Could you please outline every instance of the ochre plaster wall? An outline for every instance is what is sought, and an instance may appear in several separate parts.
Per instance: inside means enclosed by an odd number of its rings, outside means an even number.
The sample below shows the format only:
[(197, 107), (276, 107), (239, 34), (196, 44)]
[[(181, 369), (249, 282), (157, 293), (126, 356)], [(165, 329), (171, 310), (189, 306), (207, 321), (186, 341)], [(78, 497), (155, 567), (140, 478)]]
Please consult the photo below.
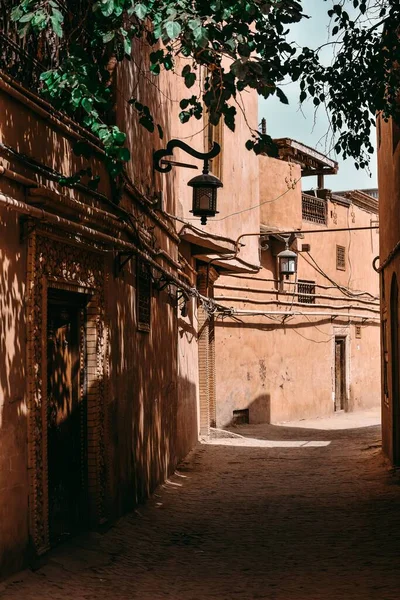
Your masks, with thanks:
[[(400, 204), (400, 155), (399, 130), (392, 121), (386, 122), (378, 115), (377, 119), (378, 143), (378, 174), (379, 196), (380, 240), (379, 258), (381, 264), (385, 261), (400, 239), (400, 222), (399, 218)], [(381, 273), (381, 298), (382, 318), (386, 325), (386, 344), (382, 338), (381, 342), (382, 388), (381, 392), (382, 404), (382, 444), (384, 453), (393, 461), (395, 457), (394, 438), (394, 404), (395, 400), (393, 392), (393, 369), (400, 372), (400, 366), (393, 363), (392, 332), (392, 321), (394, 316), (391, 310), (391, 290), (392, 282), (395, 278), (400, 288), (400, 257), (398, 251)], [(387, 370), (387, 393), (385, 393), (383, 382), (383, 372), (385, 361)]]
[[(107, 490), (106, 506), (111, 520), (145, 499), (155, 486), (164, 480), (198, 440), (198, 409), (197, 386), (198, 373), (196, 305), (192, 298), (188, 317), (181, 317), (175, 287), (170, 285), (160, 292), (153, 286), (150, 333), (137, 331), (135, 259), (130, 260), (117, 278), (114, 267), (116, 251), (109, 247), (105, 255), (106, 279), (104, 288), (107, 304), (107, 324), (109, 331), (108, 361), (105, 365), (107, 396), (105, 416), (108, 435), (106, 452)], [(21, 568), (29, 557), (27, 429), (26, 312), (27, 244), (16, 213), (0, 209), (0, 219), (2, 234), (0, 242), (1, 270), (0, 300), (2, 320), (0, 333), (0, 577)], [(88, 164), (72, 154), (74, 132), (65, 130), (43, 113), (37, 111), (5, 92), (0, 90), (0, 142), (68, 176)], [(156, 257), (161, 266), (176, 275), (179, 257), (177, 240), (167, 230), (174, 230), (174, 220), (169, 223), (125, 192), (119, 205), (131, 213), (136, 223), (164, 254)], [(100, 191), (108, 196), (106, 201), (76, 189), (60, 188), (45, 171), (38, 172), (11, 155), (1, 152), (0, 165), (36, 181), (40, 185), (92, 206), (118, 214), (112, 205), (110, 187), (104, 172), (95, 160), (92, 164), (102, 175)], [(135, 184), (151, 200), (155, 187), (151, 187), (153, 174), (152, 153), (156, 145), (144, 130), (130, 128), (135, 121), (128, 107), (120, 119), (129, 125), (128, 135), (133, 157), (130, 173)], [(24, 186), (0, 175), (0, 192), (22, 201), (31, 201)], [(176, 215), (176, 181), (173, 175), (164, 179), (168, 188), (165, 197), (167, 210)], [(162, 108), (167, 141), (169, 116), (167, 106)], [(55, 211), (56, 206), (40, 198), (39, 203), (46, 210)], [(78, 222), (77, 215), (64, 209), (62, 215)], [(63, 240), (63, 230), (56, 233)]]
[[(248, 311), (287, 311), (292, 309), (304, 312), (306, 316), (296, 316), (282, 322), (282, 315), (263, 316), (237, 315), (237, 321), (228, 317), (217, 321), (216, 334), (217, 374), (217, 426), (225, 426), (231, 422), (234, 410), (249, 409), (250, 422), (277, 422), (326, 415), (334, 412), (334, 336), (346, 336), (346, 410), (354, 410), (378, 405), (380, 400), (379, 329), (378, 276), (372, 267), (373, 258), (378, 254), (379, 237), (376, 230), (337, 232), (328, 230), (337, 228), (369, 226), (377, 221), (377, 215), (354, 204), (328, 202), (328, 225), (317, 226), (313, 223), (302, 222), (302, 231), (317, 230), (321, 233), (306, 234), (297, 240), (298, 256), (298, 279), (312, 281), (321, 286), (315, 292), (329, 298), (320, 297), (311, 305), (297, 303), (290, 281), (284, 284), (283, 293), (277, 294), (278, 288), (276, 258), (272, 255), (273, 239), (268, 242), (269, 248), (262, 252), (262, 268), (258, 274), (232, 277), (221, 277), (215, 284), (215, 296), (221, 304)], [(368, 292), (376, 298), (373, 312), (364, 310), (365, 304), (349, 301), (327, 278), (357, 293)], [(336, 268), (336, 244), (346, 247), (346, 271), (341, 271)], [(361, 325), (361, 339), (356, 338), (355, 325)], [(302, 252), (302, 244), (310, 244), (310, 253)], [(344, 316), (331, 319), (330, 312), (338, 313)], [(376, 319), (363, 322), (362, 316), (370, 316)], [(342, 305), (355, 307), (350, 309), (334, 308)], [(327, 314), (312, 316), (315, 311)], [(316, 264), (326, 276), (317, 271)], [(301, 194), (297, 195), (301, 208)]]
[[(27, 412), (25, 389), (26, 380), (25, 349), (26, 326), (24, 305), (26, 268), (25, 247), (19, 240), (18, 216), (0, 208), (0, 226), (1, 232), (0, 257), (0, 483), (0, 574), (22, 568), (24, 552), (28, 541), (28, 512), (26, 424)], [(1, 185), (1, 190), (7, 191), (10, 187)]]
[(282, 230), (286, 229), (291, 230), (301, 228), (302, 221), (301, 204), (301, 170), (299, 165), (281, 160), (265, 156), (259, 156), (260, 189), (260, 202), (263, 203), (260, 208), (260, 219), (261, 223), (267, 226), (278, 228)]

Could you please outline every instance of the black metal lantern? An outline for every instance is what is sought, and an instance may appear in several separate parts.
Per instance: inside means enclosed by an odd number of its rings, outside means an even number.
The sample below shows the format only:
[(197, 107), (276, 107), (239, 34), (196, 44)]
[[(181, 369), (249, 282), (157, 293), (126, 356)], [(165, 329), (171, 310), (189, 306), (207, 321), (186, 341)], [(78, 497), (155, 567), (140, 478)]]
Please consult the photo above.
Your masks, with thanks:
[(204, 173), (193, 178), (188, 182), (188, 186), (193, 188), (192, 212), (194, 216), (197, 216), (201, 218), (201, 224), (206, 225), (208, 217), (213, 217), (218, 213), (217, 208), (217, 189), (223, 186), (222, 182), (212, 174), (203, 172)]
[(166, 173), (172, 170), (172, 166), (177, 166), (189, 168), (198, 168), (195, 166), (164, 159), (167, 156), (171, 156), (175, 147), (180, 148), (192, 156), (204, 160), (203, 173), (193, 178), (188, 182), (188, 186), (193, 187), (192, 208), (191, 212), (195, 216), (200, 217), (203, 225), (207, 224), (207, 218), (215, 216), (218, 213), (217, 208), (217, 189), (224, 186), (219, 179), (209, 172), (209, 160), (216, 157), (220, 152), (220, 147), (215, 141), (210, 151), (206, 153), (198, 152), (180, 140), (174, 140), (168, 142), (166, 149), (159, 150), (154, 153), (154, 169), (162, 173)]
[(297, 269), (297, 254), (289, 249), (288, 245), (288, 241), (286, 241), (286, 247), (284, 251), (280, 252), (277, 256), (279, 263), (279, 267), (280, 275), (285, 277), (288, 280), (289, 276), (295, 274)]

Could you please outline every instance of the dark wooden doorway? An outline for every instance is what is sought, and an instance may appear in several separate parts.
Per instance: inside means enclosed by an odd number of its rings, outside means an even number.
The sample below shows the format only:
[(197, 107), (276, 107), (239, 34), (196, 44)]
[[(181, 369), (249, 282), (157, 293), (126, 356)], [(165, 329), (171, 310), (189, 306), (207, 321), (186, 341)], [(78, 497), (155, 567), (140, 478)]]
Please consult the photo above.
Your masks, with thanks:
[(335, 411), (344, 410), (346, 405), (346, 342), (345, 338), (335, 338), (335, 402), (334, 407)]
[(391, 341), (392, 391), (391, 395), (392, 405), (393, 431), (393, 464), (400, 465), (400, 410), (399, 403), (400, 399), (399, 388), (399, 352), (398, 309), (398, 302), (399, 298), (397, 278), (394, 273), (391, 284), (390, 309)]
[(59, 290), (50, 290), (48, 296), (47, 349), (47, 415), (49, 522), (50, 541), (54, 545), (85, 527), (88, 519), (87, 473), (87, 410), (85, 392), (85, 319), (84, 296)]

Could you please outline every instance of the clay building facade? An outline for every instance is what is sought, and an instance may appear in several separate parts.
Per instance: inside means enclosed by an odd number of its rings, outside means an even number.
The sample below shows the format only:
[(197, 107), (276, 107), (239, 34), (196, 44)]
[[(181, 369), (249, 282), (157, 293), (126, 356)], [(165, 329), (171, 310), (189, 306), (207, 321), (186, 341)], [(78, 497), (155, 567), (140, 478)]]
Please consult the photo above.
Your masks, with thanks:
[[(116, 123), (127, 132), (132, 158), (117, 189), (111, 183), (98, 158), (91, 159), (91, 168), (102, 176), (97, 192), (84, 183), (71, 189), (57, 184), (59, 175), (70, 176), (88, 164), (72, 152), (75, 141), (87, 139), (99, 157), (103, 153), (97, 139), (37, 95), (37, 81), (25, 65), (30, 56), (3, 33), (0, 80), (0, 220), (2, 233), (0, 245), (1, 282), (0, 371), (0, 550), (1, 577), (24, 566), (28, 556), (42, 554), (59, 541), (83, 529), (103, 527), (147, 497), (197, 442), (199, 433), (207, 434), (215, 393), (214, 343), (212, 306), (198, 294), (209, 295), (220, 272), (256, 271), (259, 262), (257, 241), (247, 244), (235, 261), (223, 261), (236, 250), (235, 240), (242, 232), (259, 227), (259, 216), (255, 210), (239, 215), (235, 213), (259, 203), (257, 156), (245, 151), (238, 158), (237, 148), (248, 138), (248, 129), (239, 117), (236, 133), (213, 129), (200, 122), (181, 127), (176, 114), (182, 81), (169, 73), (160, 75), (158, 87), (137, 83), (138, 71), (133, 62), (125, 69), (116, 70)], [(154, 172), (152, 152), (179, 136), (198, 151), (208, 151), (212, 136), (223, 135), (222, 154), (212, 167), (219, 170), (224, 187), (219, 194), (219, 221), (202, 226), (191, 218), (191, 170), (173, 169), (168, 175)], [(135, 87), (136, 96), (152, 108), (164, 131), (164, 141), (140, 127), (127, 99)], [(247, 94), (247, 119), (257, 126), (257, 98)], [(173, 159), (196, 163), (179, 150)]]
[[(232, 309), (217, 318), (215, 327), (217, 360), (216, 382), (217, 392), (216, 426), (221, 427), (233, 422), (272, 423), (328, 415), (338, 410), (349, 411), (377, 406), (380, 400), (379, 337), (379, 278), (373, 267), (373, 260), (378, 254), (378, 202), (373, 196), (361, 191), (335, 194), (324, 188), (337, 170), (337, 164), (314, 150), (291, 139), (279, 140), (281, 159), (260, 157), (260, 250), (261, 270), (255, 274), (221, 277), (215, 284), (215, 300)], [(278, 254), (285, 249), (286, 244), (297, 256), (297, 273), (286, 278), (280, 275)], [(311, 174), (319, 178), (317, 190), (308, 190)]]
[(379, 260), (382, 326), (381, 331), (382, 402), (382, 439), (383, 451), (396, 466), (400, 465), (400, 395), (399, 376), (400, 372), (399, 333), (399, 296), (400, 260), (399, 250), (400, 230), (399, 215), (400, 205), (400, 126), (393, 120), (386, 121), (378, 114), (377, 121), (378, 170), (380, 225), (380, 239)]

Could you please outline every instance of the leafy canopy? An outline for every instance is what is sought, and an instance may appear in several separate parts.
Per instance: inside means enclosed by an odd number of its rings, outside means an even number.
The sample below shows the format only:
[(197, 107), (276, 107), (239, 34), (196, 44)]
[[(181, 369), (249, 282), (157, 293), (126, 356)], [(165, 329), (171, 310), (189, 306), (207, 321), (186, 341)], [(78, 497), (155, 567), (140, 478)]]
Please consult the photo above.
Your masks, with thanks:
[[(111, 57), (118, 62), (134, 59), (132, 40), (139, 39), (148, 46), (150, 59), (148, 78), (155, 80), (162, 70), (177, 71), (177, 58), (186, 57), (185, 66), (176, 74), (182, 77), (188, 90), (195, 89), (179, 102), (181, 123), (201, 118), (204, 110), (208, 112), (210, 122), (217, 125), (221, 117), (227, 127), (234, 131), (237, 112), (242, 109), (240, 94), (254, 88), (264, 99), (276, 94), (282, 103), (289, 103), (281, 87), (288, 80), (300, 82), (300, 103), (310, 98), (316, 108), (323, 105), (328, 112), (337, 153), (354, 158), (357, 168), (364, 168), (373, 149), (370, 142), (370, 132), (375, 123), (375, 111), (381, 111), (384, 118), (399, 117), (398, 103), (400, 48), (399, 38), (400, 4), (398, 0), (338, 0), (334, 3), (327, 2), (327, 10), (331, 20), (331, 43), (335, 50), (333, 62), (326, 67), (320, 58), (321, 48), (301, 48), (291, 42), (290, 26), (307, 18), (300, 0), (90, 0), (83, 3), (85, 10), (76, 13), (77, 0), (20, 0), (10, 14), (20, 36), (33, 35), (58, 37), (61, 60), (58, 66), (42, 74), (43, 92), (57, 106), (73, 116), (101, 140), (105, 149), (107, 165), (111, 175), (116, 177), (131, 154), (125, 144), (126, 135), (105, 118), (114, 103), (108, 65)], [(129, 101), (136, 112), (140, 123), (150, 131), (163, 132), (148, 108), (132, 97)], [(266, 135), (252, 129), (245, 147), (258, 153), (274, 151), (272, 140)], [(76, 149), (81, 155), (89, 152), (83, 143)]]

